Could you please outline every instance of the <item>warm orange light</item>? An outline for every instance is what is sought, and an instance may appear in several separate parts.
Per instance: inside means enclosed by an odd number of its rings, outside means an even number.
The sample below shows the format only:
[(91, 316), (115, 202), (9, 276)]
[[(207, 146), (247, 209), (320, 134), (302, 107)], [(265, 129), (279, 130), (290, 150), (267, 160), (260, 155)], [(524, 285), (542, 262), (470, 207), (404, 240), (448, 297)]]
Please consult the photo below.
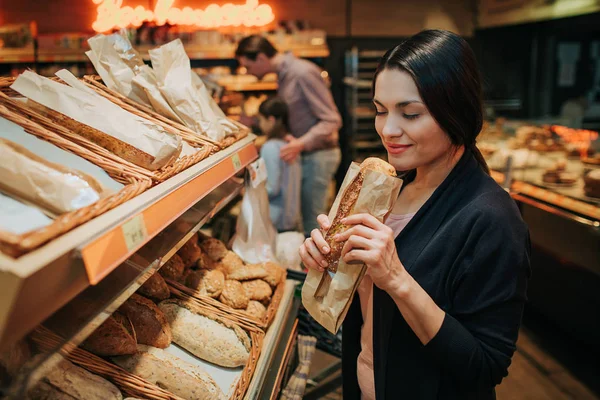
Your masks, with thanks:
[(551, 128), (556, 134), (563, 138), (565, 142), (573, 144), (580, 152), (581, 158), (587, 158), (588, 150), (592, 142), (598, 138), (598, 132), (582, 129), (575, 129), (562, 126), (555, 125)]
[(189, 25), (201, 28), (213, 28), (231, 26), (244, 26), (248, 27), (265, 26), (272, 22), (275, 18), (271, 7), (265, 4), (259, 4), (258, 0), (248, 0), (242, 5), (236, 5), (229, 3), (220, 6), (216, 4), (210, 4), (204, 10), (200, 9), (195, 10), (189, 7), (180, 8), (174, 7), (175, 0), (157, 0), (154, 10), (148, 10), (141, 6), (134, 8), (127, 6), (123, 7), (123, 0), (92, 0), (94, 4), (98, 4), (96, 21), (91, 26), (97, 33), (130, 26), (139, 26), (146, 21), (154, 21), (158, 26), (167, 23), (174, 25)]

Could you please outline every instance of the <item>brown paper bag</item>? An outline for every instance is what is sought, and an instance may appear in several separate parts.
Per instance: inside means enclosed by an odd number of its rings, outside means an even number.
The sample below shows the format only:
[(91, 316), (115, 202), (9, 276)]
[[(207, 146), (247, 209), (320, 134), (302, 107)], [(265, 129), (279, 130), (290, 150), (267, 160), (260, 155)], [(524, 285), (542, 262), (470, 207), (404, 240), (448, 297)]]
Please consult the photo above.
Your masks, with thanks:
[[(366, 271), (366, 266), (362, 264), (347, 264), (340, 259), (337, 271), (333, 276), (328, 290), (324, 297), (315, 298), (315, 294), (324, 274), (333, 274), (329, 271), (321, 272), (311, 269), (308, 273), (302, 291), (302, 301), (305, 308), (315, 320), (329, 331), (335, 334), (343, 321), (350, 305), (355, 292)], [(351, 214), (368, 213), (383, 222), (391, 211), (398, 196), (403, 180), (373, 171), (367, 171), (358, 199)], [(352, 163), (341, 186), (329, 215), (329, 219), (333, 220), (337, 212), (342, 197), (346, 188), (360, 172), (360, 165)]]

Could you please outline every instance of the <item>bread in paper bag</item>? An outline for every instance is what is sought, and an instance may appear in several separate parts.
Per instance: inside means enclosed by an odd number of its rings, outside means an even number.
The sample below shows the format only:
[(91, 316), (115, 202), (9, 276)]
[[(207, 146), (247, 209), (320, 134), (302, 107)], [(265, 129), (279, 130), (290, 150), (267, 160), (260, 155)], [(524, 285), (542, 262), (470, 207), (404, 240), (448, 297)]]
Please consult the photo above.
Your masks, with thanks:
[(19, 145), (6, 139), (0, 139), (0, 189), (9, 194), (38, 206), (51, 212), (57, 214), (67, 213), (92, 204), (108, 194), (107, 190), (92, 177), (79, 171), (68, 168), (58, 164), (49, 162)]
[[(370, 163), (375, 161), (375, 165), (384, 166), (383, 161), (368, 159), (360, 166), (355, 163), (351, 165), (328, 216), (332, 223), (331, 227), (324, 235), (331, 245), (334, 234), (345, 231), (348, 227), (341, 224), (341, 219), (350, 215), (362, 213), (368, 213), (382, 222), (389, 213), (398, 195), (402, 184), (402, 180), (390, 175), (392, 171), (387, 168), (370, 168)], [(324, 272), (309, 269), (302, 291), (302, 301), (304, 306), (313, 318), (329, 331), (335, 334), (341, 325), (350, 305), (355, 292), (366, 270), (365, 264), (346, 264), (340, 257), (342, 246), (335, 244), (330, 253), (338, 255), (335, 260), (330, 260), (330, 268)]]
[(145, 92), (152, 108), (159, 114), (165, 117), (181, 124), (185, 123), (173, 110), (160, 91), (155, 73), (149, 65), (144, 65), (139, 67), (135, 67), (134, 71), (136, 74), (132, 80), (132, 84), (138, 87)]
[(56, 74), (64, 80), (71, 83), (71, 87), (40, 76), (28, 70), (16, 79), (11, 88), (29, 99), (27, 104), (47, 117), (113, 153), (127, 161), (152, 171), (159, 169), (176, 160), (182, 149), (182, 139), (147, 120), (128, 112), (86, 87), (81, 87), (80, 82), (65, 69)]
[(158, 81), (160, 90), (177, 115), (183, 120), (186, 126), (199, 134), (208, 136), (211, 140), (222, 141), (227, 136), (226, 127), (229, 123), (225, 126), (215, 114), (210, 104), (211, 99), (207, 92), (203, 95), (195, 86), (192, 80), (192, 74), (190, 62), (181, 41), (177, 39), (158, 48), (149, 51), (154, 71)]
[(139, 87), (131, 84), (135, 76), (134, 67), (144, 65), (143, 61), (131, 44), (127, 37), (115, 33), (110, 35), (99, 34), (89, 39), (88, 43), (91, 49), (86, 54), (92, 63), (106, 85), (111, 89), (139, 103), (150, 106), (151, 104), (144, 90)]

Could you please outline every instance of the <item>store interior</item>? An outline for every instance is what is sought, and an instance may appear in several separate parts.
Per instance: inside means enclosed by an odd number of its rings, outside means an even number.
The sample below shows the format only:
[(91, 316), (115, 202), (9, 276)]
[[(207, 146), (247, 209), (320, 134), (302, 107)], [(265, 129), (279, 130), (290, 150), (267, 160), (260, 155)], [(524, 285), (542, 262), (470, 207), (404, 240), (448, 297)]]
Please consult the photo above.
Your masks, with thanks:
[[(243, 236), (245, 205), (256, 182), (258, 152), (265, 138), (256, 119), (261, 102), (278, 93), (277, 75), (268, 73), (261, 81), (247, 73), (234, 57), (238, 41), (250, 34), (264, 34), (280, 52), (288, 52), (317, 64), (344, 121), (338, 137), (342, 160), (329, 194), (331, 205), (351, 164), (372, 156), (386, 159), (386, 152), (376, 131), (371, 78), (384, 52), (423, 29), (444, 29), (462, 35), (474, 50), (483, 80), (485, 122), (477, 143), (497, 181), (514, 199), (531, 234), (531, 275), (522, 325), (508, 377), (496, 388), (497, 399), (600, 399), (600, 137), (600, 0), (374, 0), (251, 0), (228, 3), (218, 0), (19, 0), (0, 3), (0, 146), (9, 140), (66, 168), (81, 169), (111, 189), (76, 209), (46, 203), (37, 208), (35, 199), (14, 195), (21, 175), (0, 166), (0, 218), (0, 370), (0, 399), (44, 398), (41, 392), (59, 384), (47, 376), (66, 359), (85, 376), (78, 377), (84, 386), (93, 374), (111, 386), (102, 390), (122, 392), (122, 397), (158, 400), (192, 398), (187, 384), (156, 382), (131, 365), (132, 353), (98, 344), (102, 335), (120, 339), (120, 346), (149, 345), (169, 349), (147, 363), (163, 357), (179, 357), (200, 370), (189, 374), (202, 374), (216, 399), (285, 399), (302, 366), (304, 399), (341, 399), (341, 332), (330, 333), (312, 319), (303, 308), (300, 293), (306, 270), (298, 261), (298, 235), (280, 236), (271, 226), (253, 239)], [(202, 134), (176, 112), (160, 110), (150, 95), (141, 103), (112, 89), (88, 54), (94, 52), (87, 39), (116, 32), (128, 44), (125, 75), (133, 64), (154, 66), (176, 54), (189, 57), (192, 80), (182, 79), (201, 94), (219, 122), (213, 134)], [(18, 100), (27, 88), (42, 83), (53, 87), (72, 86), (135, 128), (142, 118), (152, 122), (147, 135), (161, 135), (161, 148), (147, 160), (104, 148), (78, 132), (86, 125), (46, 105), (35, 107)], [(228, 328), (203, 341), (175, 332), (176, 324), (144, 340), (127, 326), (144, 305), (169, 317), (169, 311), (188, 313), (200, 323)], [(257, 288), (239, 304), (236, 296), (227, 297), (222, 282), (216, 294), (206, 283), (207, 270), (239, 288), (253, 281)], [(28, 227), (9, 211), (8, 200), (27, 208), (28, 219), (40, 218)], [(266, 268), (262, 255), (266, 246), (278, 262)], [(182, 44), (170, 53), (155, 50), (174, 41)], [(218, 347), (239, 349), (240, 355), (213, 352)], [(121, 129), (107, 118), (96, 123), (109, 129)], [(237, 265), (250, 275), (239, 277), (228, 265)], [(87, 398), (81, 393), (70, 393), (69, 399)]]

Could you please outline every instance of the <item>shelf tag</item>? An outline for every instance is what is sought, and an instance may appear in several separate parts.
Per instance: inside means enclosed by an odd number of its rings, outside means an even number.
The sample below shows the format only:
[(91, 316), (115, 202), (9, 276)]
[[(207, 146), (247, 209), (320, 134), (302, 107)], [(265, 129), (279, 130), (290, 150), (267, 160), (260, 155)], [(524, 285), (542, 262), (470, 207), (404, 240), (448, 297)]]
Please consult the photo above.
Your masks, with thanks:
[(232, 157), (232, 162), (235, 170), (238, 171), (240, 168), (241, 170), (242, 165), (239, 154), (237, 153), (235, 153)]
[(264, 159), (260, 158), (253, 163), (249, 164), (249, 170), (252, 187), (256, 188), (256, 187), (267, 179), (267, 172), (266, 165)]
[(126, 245), (128, 250), (131, 251), (139, 246), (139, 244), (144, 242), (147, 236), (147, 232), (143, 216), (143, 214), (139, 214), (134, 217), (122, 225), (122, 229)]

